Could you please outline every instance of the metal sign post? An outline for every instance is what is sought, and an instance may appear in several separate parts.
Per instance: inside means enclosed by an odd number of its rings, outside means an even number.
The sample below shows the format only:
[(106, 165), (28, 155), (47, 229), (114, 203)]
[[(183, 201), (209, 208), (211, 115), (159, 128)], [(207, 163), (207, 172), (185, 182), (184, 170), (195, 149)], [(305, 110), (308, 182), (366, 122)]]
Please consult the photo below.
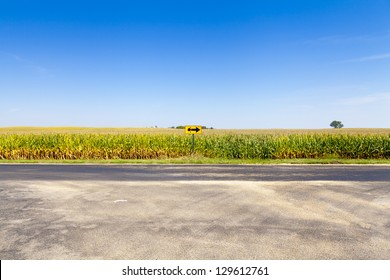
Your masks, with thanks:
[(193, 154), (194, 153), (195, 141), (195, 134), (192, 134), (192, 142), (191, 153)]

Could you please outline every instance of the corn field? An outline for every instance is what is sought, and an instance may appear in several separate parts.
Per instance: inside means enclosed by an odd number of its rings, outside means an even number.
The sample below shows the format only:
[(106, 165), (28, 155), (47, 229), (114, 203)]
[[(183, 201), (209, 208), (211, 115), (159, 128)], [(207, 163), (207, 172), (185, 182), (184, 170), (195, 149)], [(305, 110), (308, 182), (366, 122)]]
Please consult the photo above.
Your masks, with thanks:
[[(191, 155), (191, 137), (186, 135), (166, 134), (88, 134), (82, 133), (16, 134), (5, 133), (0, 135), (0, 160), (41, 160), (48, 159), (61, 160), (122, 159), (154, 159), (179, 158)], [(196, 141), (194, 154), (209, 158), (234, 159), (288, 159), (311, 158), (374, 159), (390, 159), (390, 134), (327, 134), (321, 133), (306, 134), (254, 134), (196, 135)]]

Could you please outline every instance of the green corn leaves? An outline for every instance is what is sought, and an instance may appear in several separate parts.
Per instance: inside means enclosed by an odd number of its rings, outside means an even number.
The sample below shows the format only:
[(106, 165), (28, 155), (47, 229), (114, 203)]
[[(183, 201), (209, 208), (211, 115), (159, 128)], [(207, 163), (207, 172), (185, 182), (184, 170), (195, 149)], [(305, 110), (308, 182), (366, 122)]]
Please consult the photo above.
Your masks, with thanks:
[[(183, 157), (191, 155), (191, 138), (185, 135), (145, 134), (59, 134), (0, 134), (0, 159), (18, 160), (23, 159), (73, 159), (154, 159)], [(195, 154), (211, 158), (236, 159), (266, 159), (325, 158), (332, 157), (350, 159), (390, 159), (390, 135), (375, 135), (323, 134), (299, 134), (281, 135), (261, 134), (243, 135), (206, 135), (196, 136)]]

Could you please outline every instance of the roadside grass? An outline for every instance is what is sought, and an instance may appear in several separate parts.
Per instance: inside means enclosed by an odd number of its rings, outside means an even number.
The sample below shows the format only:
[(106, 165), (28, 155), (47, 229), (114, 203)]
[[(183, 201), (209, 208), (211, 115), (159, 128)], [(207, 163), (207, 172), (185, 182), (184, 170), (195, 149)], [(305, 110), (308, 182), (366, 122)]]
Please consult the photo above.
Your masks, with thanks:
[(109, 160), (0, 160), (0, 164), (56, 164), (109, 164), (144, 164), (148, 165), (159, 164), (216, 164), (239, 165), (251, 164), (256, 165), (288, 164), (321, 164), (325, 165), (332, 164), (381, 164), (390, 165), (390, 159), (342, 159), (338, 158), (316, 159), (227, 159), (209, 158), (196, 156), (189, 157), (158, 159), (141, 159), (125, 160), (121, 159)]

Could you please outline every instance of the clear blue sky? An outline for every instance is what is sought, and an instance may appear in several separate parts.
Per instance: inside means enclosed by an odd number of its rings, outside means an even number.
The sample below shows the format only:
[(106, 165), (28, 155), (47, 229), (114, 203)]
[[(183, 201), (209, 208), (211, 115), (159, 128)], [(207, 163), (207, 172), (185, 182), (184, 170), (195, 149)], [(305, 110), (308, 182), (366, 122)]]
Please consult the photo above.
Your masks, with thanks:
[(390, 127), (390, 0), (300, 0), (214, 1), (210, 0), (166, 1), (82, 1), (36, 1), (0, 0), (0, 126), (44, 126), (165, 127), (187, 124), (197, 124), (222, 128), (327, 128), (332, 120), (341, 120), (346, 127)]

